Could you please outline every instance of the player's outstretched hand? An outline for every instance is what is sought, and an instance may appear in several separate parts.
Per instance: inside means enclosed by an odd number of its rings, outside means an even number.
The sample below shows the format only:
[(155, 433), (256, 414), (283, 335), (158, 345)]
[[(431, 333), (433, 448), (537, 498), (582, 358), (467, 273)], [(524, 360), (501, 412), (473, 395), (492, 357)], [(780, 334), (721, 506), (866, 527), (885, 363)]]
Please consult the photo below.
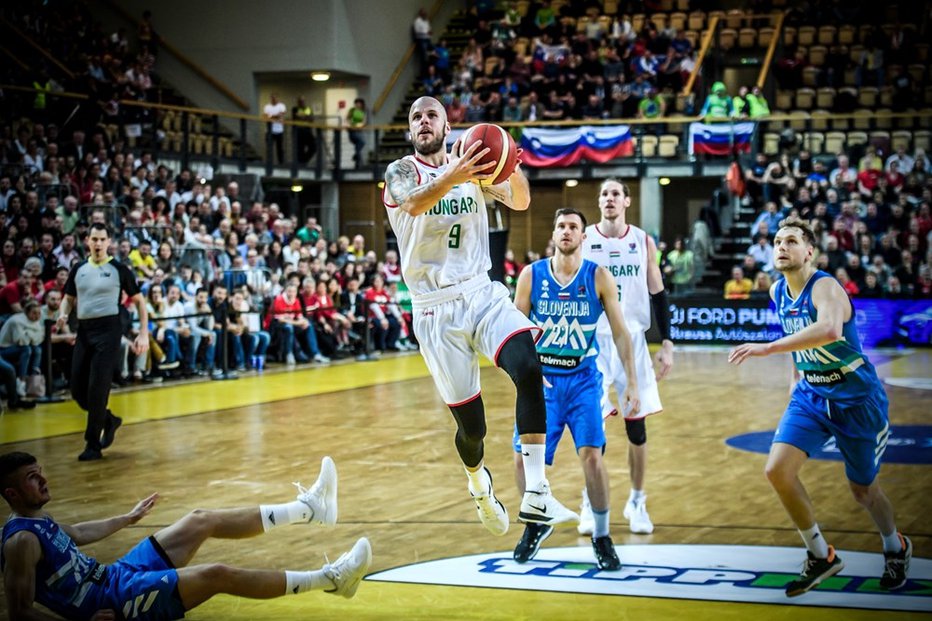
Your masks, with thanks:
[(493, 161), (479, 164), (479, 160), (491, 151), (488, 147), (483, 147), (481, 141), (478, 140), (472, 144), (458, 158), (456, 154), (460, 151), (461, 136), (454, 144), (451, 151), (451, 158), (447, 170), (450, 180), (457, 184), (471, 181), (476, 182), (490, 179), (492, 174), (484, 174), (493, 169), (497, 163)]
[(153, 493), (148, 497), (139, 501), (132, 511), (127, 514), (130, 524), (135, 524), (149, 513), (156, 503), (159, 497), (159, 493)]
[(729, 353), (728, 362), (735, 365), (739, 365), (750, 357), (758, 357), (768, 355), (767, 344), (755, 343), (746, 343), (736, 347)]

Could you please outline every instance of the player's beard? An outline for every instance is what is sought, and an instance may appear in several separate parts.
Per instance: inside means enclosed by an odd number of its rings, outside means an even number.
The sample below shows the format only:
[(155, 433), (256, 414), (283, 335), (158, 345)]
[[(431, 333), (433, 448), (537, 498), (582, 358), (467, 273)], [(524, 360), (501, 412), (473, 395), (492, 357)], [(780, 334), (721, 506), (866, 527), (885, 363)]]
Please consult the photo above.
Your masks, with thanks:
[(555, 251), (558, 252), (565, 257), (569, 257), (575, 254), (579, 248), (581, 244), (577, 244), (566, 247), (561, 247), (560, 242), (555, 245)]
[(445, 148), (447, 132), (442, 132), (440, 136), (428, 143), (421, 145), (417, 142), (417, 135), (412, 142), (417, 154), (424, 156), (429, 156), (434, 154)]

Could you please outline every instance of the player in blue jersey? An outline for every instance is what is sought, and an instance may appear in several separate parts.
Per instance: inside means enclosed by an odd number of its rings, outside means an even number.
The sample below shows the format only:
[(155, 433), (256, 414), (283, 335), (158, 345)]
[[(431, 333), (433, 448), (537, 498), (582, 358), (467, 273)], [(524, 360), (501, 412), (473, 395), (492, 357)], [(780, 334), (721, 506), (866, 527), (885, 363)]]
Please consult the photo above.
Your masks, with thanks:
[(879, 584), (889, 590), (905, 586), (913, 544), (896, 529), (892, 505), (876, 479), (889, 434), (888, 401), (876, 371), (862, 351), (855, 327), (854, 309), (845, 291), (833, 277), (812, 267), (815, 237), (807, 222), (785, 219), (775, 237), (775, 267), (785, 276), (770, 289), (786, 336), (771, 343), (746, 343), (733, 349), (728, 360), (737, 366), (750, 357), (791, 352), (799, 379), (774, 437), (765, 473), (800, 533), (808, 552), (800, 577), (787, 585), (786, 594), (792, 597), (806, 592), (844, 568), (841, 560), (821, 534), (810, 499), (798, 475), (809, 455), (833, 436), (845, 462), (846, 475), (854, 498), (866, 509), (881, 532), (886, 567)]
[[(553, 237), (555, 252), (552, 258), (537, 261), (520, 273), (516, 287), (515, 304), (542, 332), (535, 346), (544, 374), (547, 427), (545, 461), (550, 466), (565, 426), (570, 428), (582, 467), (594, 516), (592, 543), (598, 566), (604, 570), (618, 570), (621, 566), (609, 532), (609, 479), (602, 455), (605, 442), (601, 402), (603, 388), (601, 373), (596, 364), (599, 348), (595, 328), (604, 310), (612, 329), (613, 339), (627, 376), (627, 385), (621, 399), (634, 415), (640, 410), (632, 341), (622, 315), (615, 282), (607, 270), (582, 257), (582, 243), (585, 237), (586, 222), (583, 213), (571, 208), (561, 208), (555, 214)], [(552, 524), (526, 523), (525, 531), (514, 552), (514, 559), (521, 564), (535, 556), (541, 544), (553, 531)], [(515, 429), (515, 467), (519, 490), (525, 489), (521, 445)]]
[(177, 619), (220, 592), (261, 600), (318, 589), (352, 598), (371, 561), (371, 549), (367, 539), (360, 538), (351, 551), (317, 571), (280, 571), (243, 569), (220, 564), (188, 565), (207, 538), (238, 539), (256, 536), (276, 526), (299, 523), (334, 525), (337, 517), (337, 482), (335, 466), (329, 456), (323, 459), (320, 477), (308, 491), (301, 488), (297, 499), (289, 503), (227, 510), (196, 510), (144, 540), (116, 562), (106, 566), (83, 554), (77, 546), (99, 541), (145, 517), (157, 503), (157, 493), (140, 501), (128, 514), (70, 525), (57, 523), (42, 509), (50, 500), (48, 483), (35, 457), (20, 451), (0, 455), (0, 493), (14, 512), (3, 526), (0, 559), (10, 620), (56, 619), (33, 606), (36, 601), (64, 619), (106, 621), (116, 619), (152, 621)]

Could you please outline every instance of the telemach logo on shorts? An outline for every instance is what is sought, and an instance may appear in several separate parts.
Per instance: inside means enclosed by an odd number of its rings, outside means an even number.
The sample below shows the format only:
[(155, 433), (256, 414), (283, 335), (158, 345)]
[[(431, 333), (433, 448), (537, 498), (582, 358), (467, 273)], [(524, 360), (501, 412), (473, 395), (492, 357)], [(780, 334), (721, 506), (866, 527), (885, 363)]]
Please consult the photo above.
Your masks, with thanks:
[(909, 581), (903, 589), (893, 592), (884, 591), (878, 584), (883, 565), (881, 553), (838, 551), (846, 566), (841, 573), (824, 581), (817, 589), (797, 598), (786, 598), (784, 591), (787, 583), (797, 577), (805, 551), (799, 548), (699, 545), (625, 545), (616, 547), (622, 562), (622, 570), (615, 572), (602, 571), (596, 566), (590, 546), (542, 549), (533, 561), (522, 564), (515, 563), (510, 552), (477, 555), (420, 563), (376, 573), (366, 579), (377, 581), (466, 586), (607, 595), (616, 595), (788, 605), (908, 611), (932, 611), (932, 560), (912, 558)]

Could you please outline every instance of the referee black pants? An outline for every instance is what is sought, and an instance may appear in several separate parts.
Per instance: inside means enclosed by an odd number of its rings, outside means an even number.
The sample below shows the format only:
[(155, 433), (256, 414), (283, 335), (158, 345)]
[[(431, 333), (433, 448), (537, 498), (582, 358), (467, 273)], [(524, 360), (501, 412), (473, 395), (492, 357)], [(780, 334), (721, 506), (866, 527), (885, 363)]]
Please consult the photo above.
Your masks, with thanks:
[(71, 390), (73, 397), (80, 407), (88, 412), (85, 440), (88, 448), (100, 450), (100, 439), (108, 414), (107, 406), (114, 372), (120, 361), (120, 347), (122, 332), (122, 324), (119, 315), (79, 321), (72, 363)]

